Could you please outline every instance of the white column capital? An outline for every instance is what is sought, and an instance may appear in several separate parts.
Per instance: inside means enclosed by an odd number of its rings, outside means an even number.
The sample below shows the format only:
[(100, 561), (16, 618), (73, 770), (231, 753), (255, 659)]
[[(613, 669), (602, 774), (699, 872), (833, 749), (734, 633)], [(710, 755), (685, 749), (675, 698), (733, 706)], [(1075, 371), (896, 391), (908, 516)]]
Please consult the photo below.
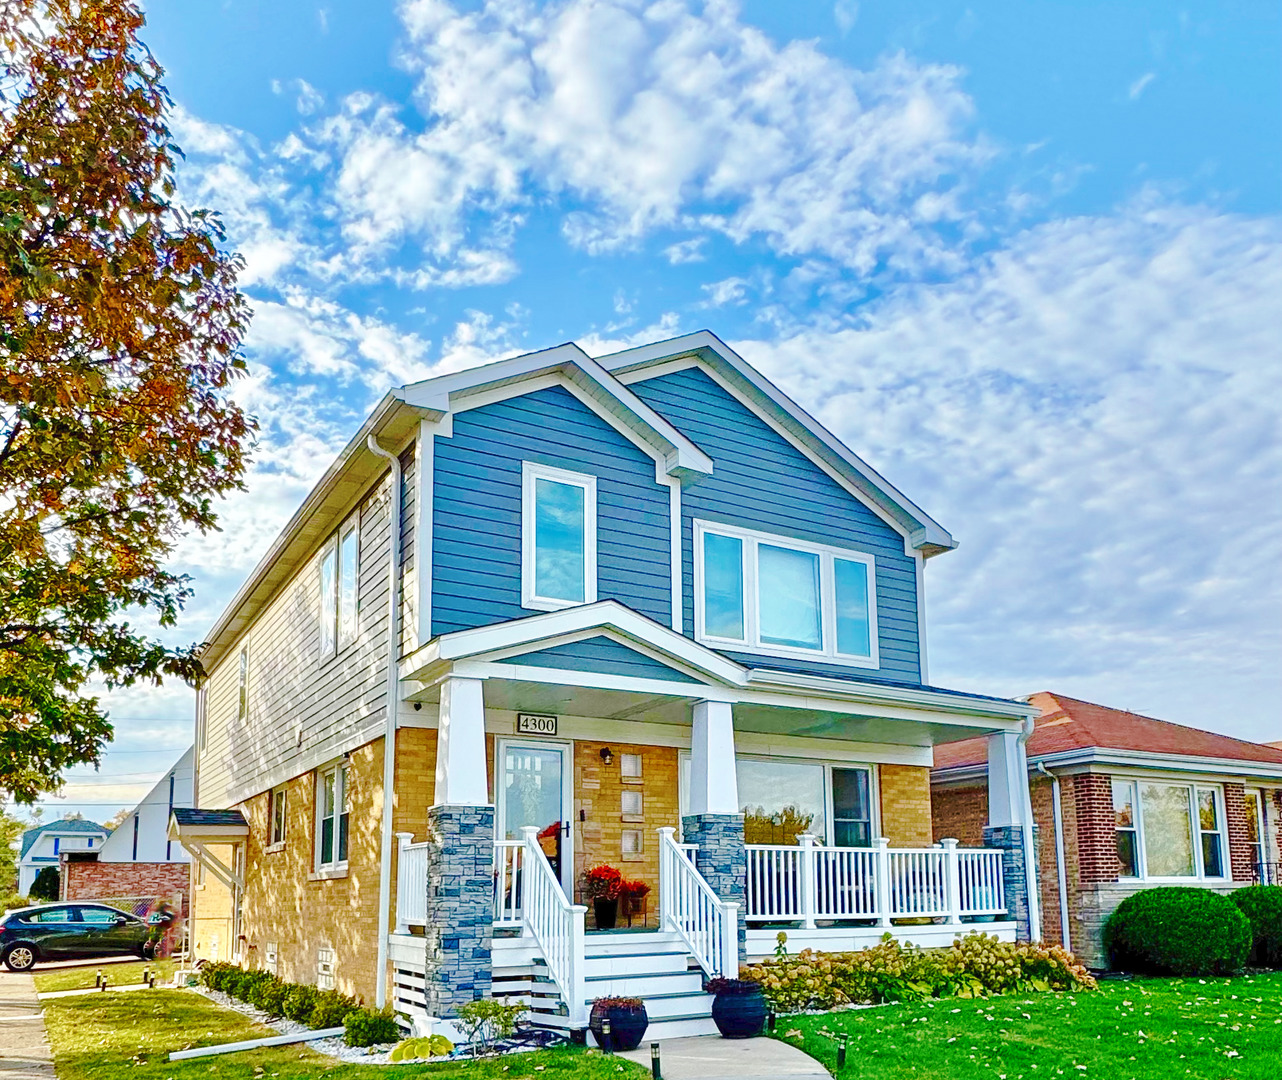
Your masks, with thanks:
[(489, 801), (486, 762), (486, 753), (482, 680), (449, 676), (441, 683), (438, 725), (434, 805), (487, 805)]
[(1025, 794), (1028, 782), (1024, 751), (1017, 732), (1000, 732), (988, 736), (988, 825), (994, 827), (1020, 825), (1024, 822)]
[(740, 810), (736, 775), (732, 707), (729, 702), (701, 700), (695, 703), (692, 712), (691, 770), (689, 814), (738, 814)]

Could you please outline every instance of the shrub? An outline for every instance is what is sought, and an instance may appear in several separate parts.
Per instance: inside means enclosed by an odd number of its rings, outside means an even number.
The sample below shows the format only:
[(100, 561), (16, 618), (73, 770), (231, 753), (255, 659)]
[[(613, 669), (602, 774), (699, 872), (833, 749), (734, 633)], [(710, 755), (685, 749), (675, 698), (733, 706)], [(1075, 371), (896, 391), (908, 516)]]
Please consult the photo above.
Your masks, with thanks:
[(46, 866), (38, 872), (29, 890), (29, 898), (35, 903), (57, 900), (60, 892), (60, 872), (56, 867)]
[(292, 985), (286, 995), (283, 1007), (283, 1015), (290, 1020), (300, 1023), (308, 1024), (316, 1005), (319, 992), (314, 986), (306, 985)]
[(279, 992), (287, 985), (274, 974), (267, 972), (256, 973), (256, 977), (246, 988), (246, 995), (245, 1000), (254, 1007), (267, 1011), (267, 1002), (272, 1001), (279, 996), (283, 999), (283, 995)]
[(855, 1002), (860, 1004), (954, 996), (972, 997), (1009, 991), (1094, 989), (1095, 981), (1073, 956), (1058, 946), (1005, 943), (981, 933), (971, 933), (944, 949), (924, 949), (902, 944), (887, 934), (876, 947), (852, 952), (828, 953), (805, 950), (795, 955), (785, 954), (745, 968), (741, 977), (759, 983), (772, 1008), (780, 1012), (830, 1008)]
[(396, 1045), (389, 1054), (390, 1063), (398, 1063), (425, 1058), (444, 1056), (450, 1054), (454, 1048), (453, 1043), (442, 1035), (436, 1034), (430, 1036), (406, 1039)]
[(390, 1006), (379, 1011), (363, 1007), (354, 1009), (347, 1014), (343, 1022), (345, 1027), (344, 1042), (351, 1047), (362, 1047), (385, 1043), (394, 1043), (399, 1040), (401, 1032)]
[(231, 973), (240, 970), (233, 965), (225, 962), (209, 962), (202, 965), (199, 972), (202, 985), (211, 990), (222, 992)]
[(273, 983), (265, 983), (258, 990), (254, 1004), (272, 1018), (277, 1018), (284, 1015), (285, 1001), (294, 988), (293, 984), (277, 980)]
[(487, 1051), (496, 1039), (507, 1038), (513, 1034), (517, 1023), (526, 1011), (526, 1006), (522, 1004), (508, 1005), (491, 998), (474, 1000), (458, 1007), (458, 1026), (466, 1035), (474, 1055)]
[(1252, 936), (1252, 949), (1250, 958), (1253, 963), (1272, 968), (1282, 968), (1282, 885), (1255, 885), (1235, 891), (1232, 895), (1232, 900), (1250, 922)]
[(317, 991), (314, 1008), (310, 1016), (305, 1022), (313, 1029), (318, 1029), (342, 1026), (348, 1014), (358, 1007), (353, 998), (334, 990)]
[(1144, 890), (1124, 899), (1105, 925), (1104, 944), (1113, 968), (1147, 973), (1181, 975), (1212, 975), (1236, 972), (1246, 964), (1251, 948), (1251, 923), (1230, 898), (1204, 889), (1182, 886), (1168, 886)]

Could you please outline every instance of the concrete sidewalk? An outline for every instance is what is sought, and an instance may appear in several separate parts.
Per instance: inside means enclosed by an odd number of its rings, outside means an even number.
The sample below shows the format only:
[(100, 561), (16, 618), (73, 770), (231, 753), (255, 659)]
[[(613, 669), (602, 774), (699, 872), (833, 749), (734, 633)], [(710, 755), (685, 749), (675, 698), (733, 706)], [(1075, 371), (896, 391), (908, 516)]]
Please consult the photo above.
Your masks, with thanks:
[[(737, 1040), (724, 1039), (719, 1036), (701, 1036), (660, 1041), (662, 1080), (831, 1080), (830, 1074), (815, 1060), (794, 1047), (777, 1040), (763, 1037)], [(650, 1043), (643, 1042), (642, 1047), (619, 1056), (651, 1068)]]
[(0, 1080), (54, 1080), (55, 1075), (43, 1017), (31, 976), (4, 972), (0, 976)]

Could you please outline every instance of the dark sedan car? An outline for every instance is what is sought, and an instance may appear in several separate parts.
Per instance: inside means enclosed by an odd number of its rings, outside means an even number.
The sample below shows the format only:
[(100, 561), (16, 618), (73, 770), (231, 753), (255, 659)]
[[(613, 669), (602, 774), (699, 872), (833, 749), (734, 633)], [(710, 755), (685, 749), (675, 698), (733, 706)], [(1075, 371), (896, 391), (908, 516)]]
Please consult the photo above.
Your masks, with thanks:
[(105, 905), (86, 903), (61, 903), (14, 910), (0, 919), (0, 958), (11, 971), (28, 971), (38, 962), (125, 955), (148, 956), (151, 929), (147, 923), (134, 916)]

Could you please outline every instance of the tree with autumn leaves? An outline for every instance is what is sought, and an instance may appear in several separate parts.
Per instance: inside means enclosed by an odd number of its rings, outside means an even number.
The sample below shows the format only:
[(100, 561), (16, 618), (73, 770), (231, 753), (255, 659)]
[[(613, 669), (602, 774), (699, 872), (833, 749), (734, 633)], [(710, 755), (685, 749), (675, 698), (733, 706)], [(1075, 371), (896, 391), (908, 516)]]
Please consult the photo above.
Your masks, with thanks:
[(201, 673), (195, 647), (169, 648), (135, 624), (142, 619), (172, 626), (190, 593), (188, 580), (165, 569), (175, 543), (185, 531), (215, 528), (214, 499), (240, 484), (253, 423), (231, 399), (232, 380), (245, 369), (240, 350), (249, 312), (236, 284), (240, 258), (228, 252), (217, 215), (177, 205), (173, 175), (180, 152), (171, 139), (162, 69), (137, 37), (144, 20), (136, 4), (122, 0), (0, 0), (0, 793), (26, 802), (57, 786), (66, 767), (97, 761), (113, 730), (93, 689), (175, 677), (194, 682)]

